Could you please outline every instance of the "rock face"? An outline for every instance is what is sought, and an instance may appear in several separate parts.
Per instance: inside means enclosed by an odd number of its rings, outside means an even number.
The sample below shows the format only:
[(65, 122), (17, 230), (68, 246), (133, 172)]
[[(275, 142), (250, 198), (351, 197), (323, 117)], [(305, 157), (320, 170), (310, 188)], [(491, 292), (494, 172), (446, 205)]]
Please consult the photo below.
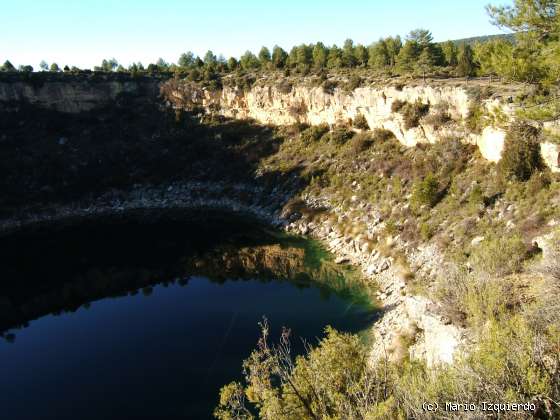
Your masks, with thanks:
[(499, 161), (504, 147), (505, 137), (505, 131), (491, 127), (486, 127), (480, 136), (476, 136), (476, 143), (483, 157), (488, 160), (495, 163)]
[(560, 172), (560, 145), (548, 142), (545, 142), (540, 145), (541, 150), (541, 154), (545, 163), (549, 166), (552, 172)]
[[(391, 131), (402, 144), (410, 147), (420, 143), (434, 143), (450, 138), (458, 138), (479, 147), (483, 157), (493, 162), (499, 161), (504, 144), (505, 131), (498, 127), (486, 127), (480, 134), (471, 132), (465, 127), (473, 101), (464, 87), (448, 86), (405, 86), (401, 88), (391, 87), (362, 87), (349, 92), (337, 88), (332, 93), (324, 91), (323, 87), (313, 87), (302, 85), (293, 86), (289, 93), (276, 86), (254, 86), (248, 91), (233, 87), (225, 87), (217, 92), (201, 89), (193, 84), (185, 83), (175, 85), (170, 91), (169, 97), (176, 107), (197, 105), (227, 117), (243, 119), (251, 118), (265, 124), (286, 125), (298, 122), (314, 125), (325, 123), (330, 125), (351, 122), (357, 115), (363, 115), (371, 129), (380, 128)], [(428, 114), (420, 120), (416, 127), (408, 127), (402, 115), (398, 112), (394, 112), (396, 101), (427, 104), (429, 108)], [(491, 113), (498, 109), (503, 114), (512, 118), (513, 110), (511, 106), (491, 99), (481, 101), (480, 106)], [(437, 119), (444, 115), (444, 120)]]
[(157, 100), (159, 93), (159, 80), (146, 77), (134, 78), (115, 75), (80, 75), (72, 76), (43, 74), (39, 73), (30, 80), (19, 78), (5, 80), (6, 76), (0, 79), (0, 109), (11, 104), (29, 104), (43, 108), (65, 113), (76, 113), (89, 111), (111, 105), (118, 101), (127, 97), (143, 98), (150, 101)]

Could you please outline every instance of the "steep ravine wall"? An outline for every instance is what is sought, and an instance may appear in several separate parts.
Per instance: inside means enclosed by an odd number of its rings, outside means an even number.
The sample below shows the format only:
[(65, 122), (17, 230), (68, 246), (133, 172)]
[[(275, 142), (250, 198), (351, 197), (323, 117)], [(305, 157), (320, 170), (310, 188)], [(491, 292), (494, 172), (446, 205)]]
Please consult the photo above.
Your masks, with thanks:
[(160, 80), (148, 77), (142, 77), (134, 78), (118, 74), (108, 75), (67, 75), (43, 73), (32, 74), (32, 79), (26, 79), (20, 74), (4, 74), (0, 79), (0, 111), (27, 104), (50, 110), (66, 113), (76, 113), (85, 112), (104, 107), (111, 106), (127, 97), (149, 101), (158, 101)]
[[(407, 146), (413, 146), (419, 143), (433, 143), (450, 138), (457, 138), (469, 143), (477, 145), (482, 156), (489, 161), (499, 162), (506, 135), (504, 129), (498, 126), (487, 126), (479, 133), (468, 131), (466, 124), (473, 101), (466, 88), (446, 85), (434, 86), (429, 85), (396, 87), (361, 87), (349, 92), (339, 88), (330, 93), (319, 87), (300, 85), (293, 86), (289, 91), (274, 85), (265, 86), (257, 85), (246, 91), (236, 87), (225, 86), (222, 90), (214, 91), (202, 89), (191, 83), (181, 83), (166, 91), (167, 97), (177, 107), (198, 105), (227, 117), (244, 119), (251, 118), (265, 124), (285, 125), (300, 122), (314, 125), (325, 123), (332, 125), (342, 122), (346, 123), (363, 114), (371, 129), (380, 128), (390, 130), (401, 143)], [(417, 127), (407, 128), (401, 113), (391, 111), (396, 100), (412, 103), (417, 101), (430, 105), (429, 114), (422, 119)], [(497, 99), (484, 99), (480, 105), (489, 115), (498, 114), (507, 120), (514, 119), (514, 106)], [(541, 147), (544, 160), (553, 171), (559, 172), (560, 146), (550, 143), (543, 143)], [(446, 113), (451, 118), (444, 125), (430, 123), (430, 117), (438, 113)]]

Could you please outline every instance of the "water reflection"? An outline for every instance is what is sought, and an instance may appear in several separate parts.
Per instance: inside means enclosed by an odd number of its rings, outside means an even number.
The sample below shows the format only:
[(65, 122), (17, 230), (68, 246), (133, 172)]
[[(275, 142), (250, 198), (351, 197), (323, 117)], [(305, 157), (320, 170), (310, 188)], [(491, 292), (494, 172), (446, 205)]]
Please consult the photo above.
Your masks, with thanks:
[(155, 285), (169, 286), (175, 284), (187, 287), (191, 276), (203, 276), (213, 282), (256, 280), (260, 282), (287, 281), (300, 288), (319, 287), (321, 298), (328, 299), (333, 292), (348, 301), (367, 306), (372, 299), (368, 289), (363, 287), (357, 275), (332, 263), (316, 243), (275, 233), (253, 222), (219, 214), (205, 214), (203, 223), (197, 219), (158, 218), (148, 223), (145, 218), (107, 219), (45, 229), (28, 229), (10, 237), (0, 239), (0, 244), (6, 251), (0, 257), (0, 277), (4, 280), (0, 286), (0, 333), (7, 342), (15, 341), (14, 328), (29, 326), (30, 321), (46, 315), (74, 312), (81, 307), (88, 308), (91, 302), (110, 297), (134, 296), (139, 293), (150, 297)]

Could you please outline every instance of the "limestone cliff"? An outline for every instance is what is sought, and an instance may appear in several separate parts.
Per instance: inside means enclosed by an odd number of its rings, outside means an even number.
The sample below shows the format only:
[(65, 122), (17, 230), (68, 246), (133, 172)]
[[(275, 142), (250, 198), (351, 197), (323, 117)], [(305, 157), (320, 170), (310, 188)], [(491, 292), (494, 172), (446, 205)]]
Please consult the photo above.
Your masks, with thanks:
[[(414, 146), (419, 143), (433, 143), (450, 138), (458, 138), (469, 143), (477, 145), (483, 157), (492, 162), (499, 162), (504, 144), (505, 134), (502, 124), (514, 118), (515, 107), (500, 98), (474, 99), (464, 84), (455, 85), (445, 84), (436, 85), (384, 86), (360, 87), (350, 91), (339, 88), (327, 92), (323, 87), (298, 84), (287, 88), (283, 85), (258, 83), (247, 91), (234, 86), (227, 86), (217, 91), (203, 89), (193, 83), (186, 82), (180, 83), (175, 82), (164, 88), (165, 95), (175, 107), (202, 107), (211, 112), (232, 118), (253, 119), (265, 124), (286, 125), (298, 122), (313, 125), (325, 123), (331, 125), (350, 122), (359, 115), (363, 115), (371, 129), (379, 128), (390, 130), (401, 143), (407, 146)], [(395, 111), (396, 101), (429, 105), (429, 111), (415, 126), (409, 127), (401, 114)], [(560, 171), (558, 164), (559, 149), (550, 143), (543, 143), (543, 157), (553, 171)], [(469, 129), (467, 122), (476, 106), (487, 116), (486, 126), (478, 132)]]

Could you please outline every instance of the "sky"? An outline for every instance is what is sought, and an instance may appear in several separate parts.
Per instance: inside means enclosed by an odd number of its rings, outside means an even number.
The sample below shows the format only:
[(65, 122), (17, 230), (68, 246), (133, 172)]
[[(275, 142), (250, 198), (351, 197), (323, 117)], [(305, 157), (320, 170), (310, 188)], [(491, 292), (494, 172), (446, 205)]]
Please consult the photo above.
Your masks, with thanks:
[(506, 0), (287, 0), (279, 1), (229, 0), (0, 0), (0, 63), (9, 58), (13, 65), (30, 64), (37, 69), (40, 61), (89, 68), (99, 64), (105, 58), (115, 58), (125, 66), (138, 61), (147, 64), (161, 57), (170, 62), (176, 62), (181, 52), (192, 51), (202, 57), (207, 50), (226, 56), (239, 56), (249, 49), (256, 54), (263, 44), (271, 49), (276, 43), (287, 50), (297, 44), (321, 41), (327, 45), (335, 43), (341, 46), (346, 38), (367, 45), (383, 36), (398, 35), (405, 36), (411, 29), (424, 28), (431, 30), (436, 41), (500, 33), (504, 33), (490, 23), (484, 7), (490, 1), (494, 4), (512, 3)]

